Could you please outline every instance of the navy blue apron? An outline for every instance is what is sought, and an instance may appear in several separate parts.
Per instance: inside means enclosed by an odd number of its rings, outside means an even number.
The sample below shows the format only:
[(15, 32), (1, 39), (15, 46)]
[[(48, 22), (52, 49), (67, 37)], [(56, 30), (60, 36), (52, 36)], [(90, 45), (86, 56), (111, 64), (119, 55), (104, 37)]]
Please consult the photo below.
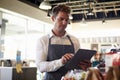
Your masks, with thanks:
[[(66, 54), (64, 53), (73, 53), (74, 55), (74, 46), (69, 36), (67, 36), (71, 44), (72, 45), (65, 45), (55, 44), (51, 44), (51, 37), (49, 40), (48, 52), (47, 61), (52, 61), (58, 59), (59, 59), (64, 55)], [(45, 79), (43, 80), (61, 80), (61, 77), (65, 75), (68, 71), (64, 66), (62, 67), (56, 71), (50, 72), (46, 72), (45, 77)]]

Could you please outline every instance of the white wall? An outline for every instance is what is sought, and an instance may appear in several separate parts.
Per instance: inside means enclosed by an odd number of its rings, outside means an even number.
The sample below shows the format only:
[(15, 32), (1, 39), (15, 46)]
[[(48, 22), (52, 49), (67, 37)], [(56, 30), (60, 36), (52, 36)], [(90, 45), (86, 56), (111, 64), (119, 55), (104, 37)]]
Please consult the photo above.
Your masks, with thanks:
[(120, 36), (120, 19), (115, 19), (117, 20), (106, 20), (107, 23), (106, 24), (102, 24), (102, 21), (95, 21), (87, 22), (87, 25), (85, 26), (81, 26), (80, 22), (73, 23), (72, 25), (72, 29), (75, 35), (80, 36), (78, 37), (82, 36), (80, 37), (86, 37), (84, 36), (89, 37), (94, 37), (98, 36), (96, 37), (103, 36)]

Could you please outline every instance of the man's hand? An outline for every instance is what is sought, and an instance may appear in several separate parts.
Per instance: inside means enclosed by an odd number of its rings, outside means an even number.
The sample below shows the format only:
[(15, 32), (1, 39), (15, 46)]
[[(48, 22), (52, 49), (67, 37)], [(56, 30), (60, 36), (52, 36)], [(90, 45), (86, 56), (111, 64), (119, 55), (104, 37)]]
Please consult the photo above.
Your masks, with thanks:
[(86, 71), (87, 69), (87, 68), (91, 67), (91, 62), (87, 60), (83, 60), (85, 61), (80, 62), (80, 64), (78, 65), (81, 69)]
[(62, 57), (62, 63), (64, 64), (70, 60), (70, 59), (75, 55), (71, 53), (67, 53), (63, 56)]

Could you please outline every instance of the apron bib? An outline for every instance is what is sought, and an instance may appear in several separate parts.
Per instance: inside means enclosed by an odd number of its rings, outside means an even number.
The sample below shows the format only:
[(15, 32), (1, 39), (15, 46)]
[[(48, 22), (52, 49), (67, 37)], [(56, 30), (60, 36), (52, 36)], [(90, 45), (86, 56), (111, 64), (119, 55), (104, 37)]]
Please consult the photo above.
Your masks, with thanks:
[[(66, 54), (64, 53), (73, 53), (74, 55), (74, 46), (69, 36), (67, 36), (71, 44), (72, 45), (65, 45), (55, 44), (51, 44), (51, 37), (49, 40), (48, 52), (47, 61), (52, 61), (58, 59), (59, 59), (64, 55)], [(62, 67), (56, 71), (52, 72), (46, 72), (45, 77), (45, 79), (43, 80), (61, 80), (61, 77), (65, 75), (68, 71), (64, 66)]]

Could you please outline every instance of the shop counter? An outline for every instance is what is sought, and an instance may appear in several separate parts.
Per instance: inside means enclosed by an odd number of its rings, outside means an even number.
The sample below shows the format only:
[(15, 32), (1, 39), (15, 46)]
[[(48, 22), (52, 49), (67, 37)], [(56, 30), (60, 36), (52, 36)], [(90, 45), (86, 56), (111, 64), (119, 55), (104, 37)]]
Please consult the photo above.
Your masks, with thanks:
[(37, 72), (37, 68), (35, 67), (22, 67), (22, 71), (24, 71), (22, 73), (18, 73), (16, 72), (16, 68), (14, 67), (0, 67), (0, 80), (38, 80), (36, 78)]

